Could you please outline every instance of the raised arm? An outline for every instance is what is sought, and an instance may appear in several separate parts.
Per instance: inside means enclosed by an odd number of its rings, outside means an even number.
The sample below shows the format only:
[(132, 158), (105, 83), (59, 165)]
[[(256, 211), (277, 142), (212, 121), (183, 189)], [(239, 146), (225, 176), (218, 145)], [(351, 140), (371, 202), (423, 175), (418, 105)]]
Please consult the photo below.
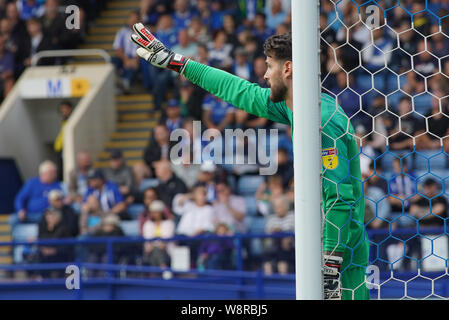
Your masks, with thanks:
[(142, 58), (159, 68), (167, 68), (183, 75), (195, 84), (236, 107), (254, 115), (275, 121), (289, 124), (288, 118), (277, 109), (275, 104), (271, 103), (269, 99), (270, 89), (262, 88), (258, 85), (221, 70), (198, 63), (172, 51), (166, 47), (157, 39), (151, 33), (142, 23), (136, 23), (134, 27), (135, 34), (130, 38), (138, 45), (137, 54)]

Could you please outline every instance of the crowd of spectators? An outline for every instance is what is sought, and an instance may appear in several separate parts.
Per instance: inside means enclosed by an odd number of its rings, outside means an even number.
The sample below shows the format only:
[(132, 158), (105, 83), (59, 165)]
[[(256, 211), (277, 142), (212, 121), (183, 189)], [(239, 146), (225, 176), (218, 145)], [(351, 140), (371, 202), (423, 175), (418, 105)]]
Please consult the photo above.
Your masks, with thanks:
[[(117, 33), (114, 45), (117, 55), (115, 61), (124, 91), (129, 91), (134, 81), (140, 77), (146, 89), (154, 95), (155, 110), (162, 110), (161, 120), (154, 130), (141, 162), (132, 168), (127, 167), (120, 150), (112, 150), (109, 168), (104, 170), (92, 168), (90, 154), (81, 151), (77, 156), (77, 168), (70, 175), (63, 203), (79, 214), (76, 234), (86, 236), (123, 235), (119, 220), (139, 220), (139, 234), (148, 239), (157, 237), (168, 238), (175, 235), (196, 236), (206, 234), (228, 235), (262, 230), (267, 233), (288, 232), (294, 230), (292, 148), (289, 128), (248, 114), (217, 98), (169, 71), (157, 69), (137, 59), (134, 44), (128, 41), (134, 22), (143, 21), (159, 39), (172, 49), (202, 63), (228, 71), (265, 87), (264, 75), (266, 67), (262, 46), (264, 40), (271, 35), (289, 32), (291, 24), (290, 1), (276, 0), (257, 1), (183, 0), (141, 0), (141, 11), (130, 12), (128, 23)], [(367, 201), (367, 226), (372, 229), (409, 227), (417, 223), (424, 226), (442, 226), (447, 215), (447, 200), (438, 196), (442, 188), (434, 178), (421, 181), (423, 190), (418, 196), (412, 159), (395, 160), (393, 168), (382, 171), (381, 161), (373, 160), (388, 150), (397, 152), (443, 148), (448, 151), (447, 139), (440, 141), (448, 132), (448, 100), (442, 99), (448, 92), (449, 61), (442, 58), (449, 49), (449, 38), (441, 33), (434, 15), (423, 12), (414, 16), (415, 30), (411, 30), (411, 17), (404, 8), (416, 13), (425, 9), (423, 1), (402, 1), (403, 6), (387, 12), (388, 26), (372, 32), (363, 23), (357, 22), (357, 6), (351, 1), (340, 1), (336, 11), (333, 1), (322, 1), (320, 20), (322, 35), (321, 67), (323, 92), (334, 96), (351, 119), (363, 152), (361, 163)], [(251, 202), (242, 194), (239, 182), (247, 176), (257, 177), (259, 165), (218, 165), (206, 158), (199, 165), (192, 162), (179, 164), (169, 161), (175, 143), (169, 139), (170, 133), (179, 128), (185, 129), (189, 136), (182, 142), (193, 146), (196, 142), (194, 120), (201, 120), (203, 129), (216, 129), (222, 132), (228, 128), (257, 129), (279, 129), (279, 147), (277, 154), (278, 173), (261, 179), (254, 188)], [(25, 221), (47, 223), (42, 234), (74, 235), (73, 215), (49, 198), (52, 189), (63, 190), (56, 181), (55, 166), (45, 161), (38, 176), (27, 182), (16, 200), (17, 215), (11, 220), (13, 225)], [(234, 243), (230, 241), (185, 242), (191, 249), (191, 265), (200, 268), (230, 268)], [(288, 273), (294, 269), (294, 242), (290, 237), (261, 242), (263, 268), (266, 273)], [(178, 243), (151, 242), (143, 244), (143, 264), (164, 267), (170, 264), (170, 252)], [(449, 13), (448, 2), (429, 0), (429, 9), (441, 16)], [(246, 146), (260, 142), (246, 138), (234, 143)], [(91, 261), (101, 261), (106, 258), (98, 251), (90, 256)], [(189, 160), (197, 158), (193, 147), (182, 157)], [(143, 209), (136, 215), (130, 211), (137, 204), (143, 204)], [(252, 216), (263, 221), (263, 227), (257, 230)], [(255, 243), (245, 243), (249, 259)], [(392, 223), (395, 212), (408, 214)], [(64, 231), (55, 231), (58, 224), (65, 225)], [(31, 19), (28, 25), (35, 23), (40, 25), (39, 19)], [(54, 1), (47, 0), (44, 8)], [(54, 249), (47, 252), (57, 255)], [(413, 246), (414, 253), (419, 244)]]
[[(98, 14), (107, 2), (98, 0), (0, 0), (0, 98), (3, 99), (11, 90), (15, 82), (24, 70), (29, 66), (34, 55), (42, 50), (74, 49), (82, 42), (86, 34), (88, 25)], [(66, 28), (66, 22), (67, 14), (65, 8), (70, 5), (75, 5), (79, 7), (80, 28)], [(49, 65), (60, 62), (57, 59), (46, 59), (39, 60), (38, 65)]]

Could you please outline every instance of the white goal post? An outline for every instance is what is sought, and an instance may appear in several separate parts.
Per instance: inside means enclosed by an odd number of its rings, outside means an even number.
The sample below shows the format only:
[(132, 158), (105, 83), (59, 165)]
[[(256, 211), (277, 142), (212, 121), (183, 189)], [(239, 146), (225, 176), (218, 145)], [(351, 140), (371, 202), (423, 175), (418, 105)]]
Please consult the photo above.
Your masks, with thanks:
[(294, 187), (295, 209), (295, 226), (296, 298), (300, 300), (319, 300), (323, 298), (322, 279), (322, 247), (321, 240), (322, 236), (321, 199), (321, 163), (320, 152), (321, 148), (320, 127), (319, 32), (319, 0), (292, 0), (292, 20), (293, 88), (293, 100), (294, 110), (293, 115), (294, 171), (295, 183)]

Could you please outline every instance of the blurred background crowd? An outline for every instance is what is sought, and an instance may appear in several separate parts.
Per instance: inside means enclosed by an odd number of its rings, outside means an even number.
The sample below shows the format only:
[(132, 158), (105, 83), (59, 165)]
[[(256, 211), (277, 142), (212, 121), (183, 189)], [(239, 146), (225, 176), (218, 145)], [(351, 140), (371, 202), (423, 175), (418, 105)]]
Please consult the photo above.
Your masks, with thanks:
[[(265, 87), (264, 75), (266, 68), (262, 45), (269, 36), (289, 32), (291, 28), (290, 0), (240, 0), (232, 1), (210, 0), (142, 0), (140, 10), (129, 13), (128, 22), (116, 35), (114, 43), (118, 91), (127, 95), (138, 82), (153, 95), (155, 108), (162, 114), (139, 164), (128, 167), (120, 150), (112, 150), (108, 169), (93, 168), (93, 155), (81, 151), (77, 156), (77, 168), (66, 183), (61, 184), (57, 164), (47, 161), (41, 164), (38, 176), (26, 182), (16, 198), (16, 214), (11, 217), (11, 227), (27, 222), (39, 223), (39, 238), (126, 236), (122, 221), (138, 221), (138, 234), (146, 238), (201, 235), (206, 234), (227, 235), (250, 232), (273, 233), (294, 231), (292, 145), (289, 128), (248, 114), (213, 96), (170, 71), (156, 69), (136, 56), (134, 44), (129, 40), (133, 24), (142, 20), (168, 48), (202, 63), (225, 70)], [(361, 161), (365, 187), (367, 215), (366, 222), (369, 229), (443, 226), (447, 215), (447, 198), (442, 194), (448, 167), (446, 153), (449, 147), (446, 137), (449, 126), (448, 96), (449, 90), (449, 19), (438, 19), (449, 14), (449, 1), (429, 0), (426, 9), (424, 1), (401, 1), (401, 6), (386, 12), (385, 26), (373, 32), (359, 20), (357, 5), (350, 1), (340, 1), (336, 8), (331, 0), (320, 1), (322, 92), (336, 97), (353, 124), (362, 149)], [(77, 1), (84, 10), (82, 29), (62, 32), (57, 26), (62, 23), (57, 8), (65, 5), (63, 1), (20, 0), (16, 1), (0, 1), (0, 47), (3, 90), (6, 94), (36, 51), (54, 48), (75, 48), (83, 39), (87, 26), (101, 8), (101, 1)], [(201, 164), (175, 164), (170, 161), (170, 152), (175, 143), (169, 139), (173, 130), (183, 127), (189, 134), (188, 144), (195, 143), (193, 120), (202, 120), (202, 129), (278, 129), (277, 174), (268, 177), (259, 176), (260, 165), (220, 165), (206, 158)], [(266, 273), (289, 273), (294, 271), (294, 244), (291, 237), (244, 242), (247, 270), (262, 267)], [(234, 243), (230, 241), (185, 242), (190, 248), (192, 266), (199, 268), (224, 269), (232, 267)], [(170, 265), (170, 250), (184, 243), (156, 243), (146, 243), (138, 256), (142, 264), (164, 267)], [(30, 258), (40, 261), (64, 261), (68, 252), (49, 247)], [(378, 256), (386, 261), (405, 244), (399, 240), (390, 240)], [(269, 149), (270, 138), (262, 142), (246, 138), (234, 143), (246, 146), (256, 143), (261, 147)], [(104, 251), (93, 249), (85, 253), (90, 262), (105, 259)], [(411, 256), (420, 256), (420, 242), (416, 241), (407, 247)], [(61, 112), (67, 120), (73, 108), (69, 102), (61, 102)], [(377, 1), (384, 8), (394, 7), (395, 1)], [(436, 174), (427, 174), (429, 165)], [(184, 157), (194, 159), (193, 151)], [(382, 242), (385, 237), (373, 241)]]

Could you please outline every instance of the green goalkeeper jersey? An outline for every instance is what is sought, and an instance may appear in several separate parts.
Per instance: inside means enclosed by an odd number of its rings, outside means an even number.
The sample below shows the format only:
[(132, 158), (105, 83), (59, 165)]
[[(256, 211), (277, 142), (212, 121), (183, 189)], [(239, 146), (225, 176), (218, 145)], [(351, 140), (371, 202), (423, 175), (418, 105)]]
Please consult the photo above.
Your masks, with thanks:
[[(326, 218), (323, 233), (323, 249), (327, 251), (343, 252), (355, 250), (363, 242), (364, 234), (364, 204), (358, 147), (355, 139), (352, 125), (342, 109), (332, 97), (322, 93), (321, 100), (322, 148), (323, 176), (322, 187), (323, 209)], [(293, 111), (287, 107), (286, 102), (273, 103), (269, 98), (271, 89), (264, 88), (228, 73), (190, 60), (184, 73), (187, 79), (238, 108), (257, 116), (292, 126), (293, 134)]]

